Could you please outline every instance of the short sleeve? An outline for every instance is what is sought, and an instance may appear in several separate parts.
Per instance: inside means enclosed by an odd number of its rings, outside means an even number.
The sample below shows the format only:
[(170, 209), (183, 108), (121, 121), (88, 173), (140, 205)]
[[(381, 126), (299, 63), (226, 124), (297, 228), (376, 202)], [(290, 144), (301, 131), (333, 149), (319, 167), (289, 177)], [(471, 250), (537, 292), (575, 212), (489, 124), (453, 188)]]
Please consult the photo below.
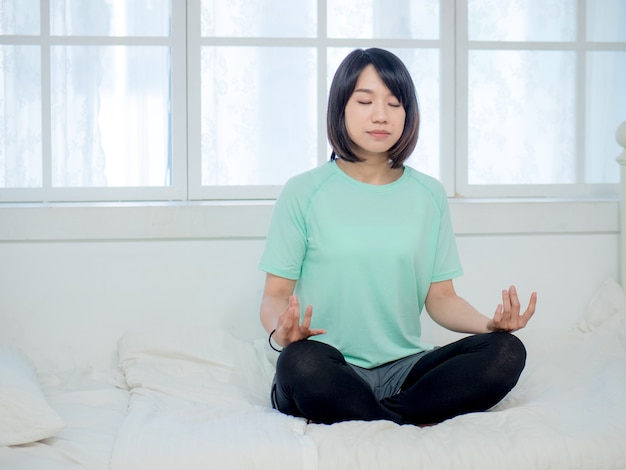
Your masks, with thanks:
[(454, 232), (450, 215), (447, 199), (444, 193), (439, 201), (441, 212), (437, 245), (434, 267), (431, 282), (438, 282), (447, 280), (461, 276), (463, 272), (458, 251)]
[(307, 245), (306, 212), (306, 199), (302, 196), (296, 183), (291, 179), (284, 187), (276, 202), (272, 213), (270, 225), (259, 267), (262, 271), (289, 279), (295, 280), (299, 279)]

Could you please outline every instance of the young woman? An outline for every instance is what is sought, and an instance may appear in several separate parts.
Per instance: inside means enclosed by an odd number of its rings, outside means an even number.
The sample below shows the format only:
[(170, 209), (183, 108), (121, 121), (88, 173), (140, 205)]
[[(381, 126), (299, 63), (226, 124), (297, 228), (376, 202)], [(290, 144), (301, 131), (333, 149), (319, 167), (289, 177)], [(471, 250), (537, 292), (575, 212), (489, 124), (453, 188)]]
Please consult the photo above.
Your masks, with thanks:
[[(536, 294), (532, 293), (528, 307), (522, 314), (515, 287), (502, 291), (502, 301), (491, 318), (482, 315), (455, 292), (452, 279), (462, 274), (444, 190), (438, 181), (404, 165), (418, 140), (419, 112), (413, 81), (402, 61), (388, 51), (374, 48), (352, 51), (338, 68), (330, 90), (327, 119), (328, 137), (333, 150), (329, 163), (290, 179), (277, 199), (260, 267), (267, 275), (260, 312), (261, 321), (272, 341), (282, 347), (272, 390), (272, 403), (279, 411), (320, 423), (383, 419), (419, 425), (433, 424), (463, 413), (488, 410), (513, 389), (525, 364), (526, 350), (517, 337), (508, 333), (524, 327), (535, 311)], [(420, 315), (424, 307), (436, 323), (454, 331), (474, 334), (437, 349), (421, 340)]]

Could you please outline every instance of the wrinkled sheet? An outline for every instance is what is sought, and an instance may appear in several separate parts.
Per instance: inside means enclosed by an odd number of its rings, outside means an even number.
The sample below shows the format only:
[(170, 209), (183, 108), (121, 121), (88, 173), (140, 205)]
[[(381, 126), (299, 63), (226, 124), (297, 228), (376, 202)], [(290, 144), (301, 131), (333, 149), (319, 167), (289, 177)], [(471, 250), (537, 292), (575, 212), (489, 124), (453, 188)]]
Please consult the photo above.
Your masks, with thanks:
[(242, 341), (226, 333), (202, 327), (161, 328), (157, 327), (128, 333), (121, 339), (119, 347), (120, 365), (125, 374), (131, 396), (128, 416), (120, 429), (112, 461), (113, 470), (229, 469), (316, 469), (316, 451), (310, 439), (304, 436), (305, 421), (272, 411), (269, 400), (269, 390), (273, 372), (273, 366), (262, 344)]
[(43, 375), (39, 377), (47, 400), (64, 421), (66, 425), (56, 436), (37, 442), (18, 446), (0, 447), (0, 469), (13, 470), (105, 470), (110, 468), (111, 455), (118, 429), (126, 415), (129, 395), (125, 387), (125, 383), (119, 372), (111, 371), (106, 373), (87, 369), (76, 369), (52, 375)]
[(85, 369), (40, 378), (47, 398), (68, 426), (55, 437), (34, 444), (0, 448), (0, 469), (25, 470), (87, 470), (256, 469), (464, 469), (626, 469), (626, 295), (616, 283), (607, 281), (591, 304), (585, 317), (559, 331), (528, 328), (517, 333), (528, 349), (527, 365), (516, 388), (498, 405), (488, 412), (463, 415), (431, 427), (400, 426), (386, 421), (341, 423), (329, 426), (309, 424), (304, 420), (283, 415), (271, 409), (268, 394), (277, 354), (268, 349), (265, 338), (256, 342), (240, 340), (225, 331), (193, 326), (146, 327), (129, 332), (119, 340), (118, 349), (120, 371), (103, 373)]
[(623, 291), (614, 282), (607, 282), (593, 301), (588, 313), (575, 328), (567, 332), (528, 329), (517, 333), (528, 349), (527, 365), (516, 387), (502, 402), (489, 412), (463, 415), (431, 427), (400, 426), (389, 422), (351, 422), (332, 425), (308, 425), (306, 433), (318, 446), (319, 467), (326, 470), (369, 469), (391, 468), (395, 470), (422, 468), (451, 469), (626, 469), (626, 302)]

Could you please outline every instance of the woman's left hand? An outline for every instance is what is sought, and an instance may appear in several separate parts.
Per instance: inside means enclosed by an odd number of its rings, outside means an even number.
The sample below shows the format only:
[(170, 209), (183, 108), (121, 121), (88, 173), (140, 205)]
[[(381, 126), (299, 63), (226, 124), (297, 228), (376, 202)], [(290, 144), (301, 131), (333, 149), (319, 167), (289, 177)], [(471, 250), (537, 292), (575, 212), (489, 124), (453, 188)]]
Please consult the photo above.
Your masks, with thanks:
[(490, 331), (507, 331), (512, 332), (524, 328), (527, 324), (535, 312), (537, 297), (536, 292), (532, 292), (528, 306), (522, 315), (520, 315), (521, 307), (515, 286), (511, 286), (508, 290), (502, 290), (502, 296), (503, 302), (497, 306), (493, 318), (488, 321), (487, 328)]

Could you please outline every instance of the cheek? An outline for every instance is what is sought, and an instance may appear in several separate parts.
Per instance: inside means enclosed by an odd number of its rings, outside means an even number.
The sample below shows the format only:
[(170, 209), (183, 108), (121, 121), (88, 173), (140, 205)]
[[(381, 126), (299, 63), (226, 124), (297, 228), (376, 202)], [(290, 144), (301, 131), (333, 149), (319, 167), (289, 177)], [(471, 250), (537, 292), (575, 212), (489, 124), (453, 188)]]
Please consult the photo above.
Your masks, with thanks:
[(350, 137), (354, 136), (354, 131), (357, 124), (358, 120), (357, 116), (352, 112), (350, 112), (347, 108), (346, 111), (344, 121), (347, 132)]
[(404, 127), (404, 126), (406, 119), (406, 113), (404, 109), (399, 113), (398, 121), (399, 120), (401, 126)]
[(406, 118), (406, 114), (403, 113), (398, 119), (398, 123), (397, 127), (401, 134), (403, 131), (405, 126)]

